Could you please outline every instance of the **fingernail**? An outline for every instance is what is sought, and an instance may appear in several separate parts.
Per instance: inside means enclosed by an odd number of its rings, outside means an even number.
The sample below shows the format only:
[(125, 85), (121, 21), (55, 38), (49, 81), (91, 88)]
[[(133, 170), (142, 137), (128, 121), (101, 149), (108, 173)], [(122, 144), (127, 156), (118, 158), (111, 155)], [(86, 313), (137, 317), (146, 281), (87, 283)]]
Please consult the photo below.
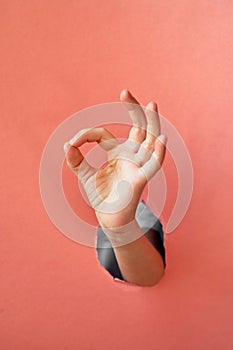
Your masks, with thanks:
[(127, 96), (128, 93), (129, 95), (129, 90), (127, 89), (123, 89), (120, 94), (120, 96), (121, 98)]
[(158, 111), (157, 104), (153, 101), (152, 101), (148, 103), (147, 108), (153, 111), (159, 112)]
[(69, 141), (70, 145), (73, 145), (77, 140), (79, 136), (80, 135), (76, 135), (71, 139)]
[(69, 142), (66, 142), (63, 147), (65, 153), (67, 153), (71, 146)]
[(160, 142), (164, 144), (165, 146), (167, 142), (167, 138), (168, 139), (166, 135), (160, 135), (158, 138)]

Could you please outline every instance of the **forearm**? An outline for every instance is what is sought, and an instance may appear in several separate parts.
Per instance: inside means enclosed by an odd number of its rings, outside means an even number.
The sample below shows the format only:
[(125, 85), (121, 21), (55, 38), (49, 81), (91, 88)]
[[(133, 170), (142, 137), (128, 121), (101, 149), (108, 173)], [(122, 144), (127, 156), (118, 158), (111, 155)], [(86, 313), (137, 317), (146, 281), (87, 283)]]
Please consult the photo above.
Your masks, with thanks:
[[(159, 282), (162, 277), (164, 273), (164, 266), (163, 261), (161, 256), (141, 230), (138, 224), (134, 224), (132, 233), (132, 228), (121, 236), (121, 233), (106, 232), (114, 250), (117, 261), (123, 277), (125, 281), (136, 284), (144, 286), (152, 286)], [(128, 241), (125, 238), (127, 235), (132, 237), (137, 236), (138, 238), (131, 241), (131, 243), (129, 238), (128, 240), (129, 243), (124, 243)]]

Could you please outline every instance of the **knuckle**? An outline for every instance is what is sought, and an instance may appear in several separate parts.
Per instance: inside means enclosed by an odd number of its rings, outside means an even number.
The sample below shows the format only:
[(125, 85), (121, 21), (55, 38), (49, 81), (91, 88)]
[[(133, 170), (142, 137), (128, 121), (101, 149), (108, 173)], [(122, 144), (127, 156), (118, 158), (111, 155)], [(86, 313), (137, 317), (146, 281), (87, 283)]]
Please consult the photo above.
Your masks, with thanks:
[(143, 142), (143, 147), (147, 150), (151, 152), (155, 151), (154, 150), (154, 145), (150, 142), (147, 140)]
[(144, 134), (145, 132), (145, 128), (142, 127), (144, 126), (138, 126), (136, 127), (135, 128), (135, 132), (139, 134)]

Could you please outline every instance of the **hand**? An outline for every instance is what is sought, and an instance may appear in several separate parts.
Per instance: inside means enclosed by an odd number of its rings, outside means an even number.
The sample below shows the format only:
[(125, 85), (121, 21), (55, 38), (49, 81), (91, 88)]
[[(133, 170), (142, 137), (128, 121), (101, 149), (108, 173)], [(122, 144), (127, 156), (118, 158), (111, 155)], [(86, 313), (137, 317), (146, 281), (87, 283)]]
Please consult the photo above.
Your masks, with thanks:
[[(120, 99), (128, 109), (133, 125), (130, 131), (128, 139), (121, 144), (110, 132), (103, 128), (97, 128), (83, 129), (64, 145), (64, 149), (66, 153), (66, 161), (71, 170), (76, 174), (83, 185), (91, 205), (95, 211), (97, 219), (103, 228), (118, 228), (128, 224), (134, 220), (137, 206), (144, 188), (149, 180), (156, 174), (161, 167), (164, 160), (166, 149), (166, 136), (160, 134), (160, 122), (156, 103), (150, 102), (146, 107), (145, 112), (138, 102), (131, 94), (128, 90), (123, 90), (120, 95)], [(96, 142), (107, 152), (108, 164), (103, 168), (97, 169), (91, 166), (85, 159), (78, 148), (86, 142)]]

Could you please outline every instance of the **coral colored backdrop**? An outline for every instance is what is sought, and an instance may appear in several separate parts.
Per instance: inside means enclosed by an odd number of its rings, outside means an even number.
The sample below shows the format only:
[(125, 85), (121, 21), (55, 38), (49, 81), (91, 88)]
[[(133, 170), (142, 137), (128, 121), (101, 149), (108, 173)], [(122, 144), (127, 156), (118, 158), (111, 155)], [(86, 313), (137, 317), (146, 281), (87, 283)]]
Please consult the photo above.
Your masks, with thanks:
[[(233, 293), (232, 230), (232, 120), (232, 20), (233, 2), (228, 0), (169, 0), (121, 1), (29, 0), (0, 0), (1, 49), (0, 63), (1, 85), (1, 183), (0, 348), (4, 350), (17, 349), (43, 350), (140, 349), (186, 350), (209, 349), (232, 349), (232, 297)], [(57, 126), (68, 117), (81, 109), (95, 104), (119, 101), (119, 94), (122, 88), (129, 88), (144, 105), (152, 99), (158, 103), (160, 112), (177, 128), (189, 149), (194, 169), (194, 189), (191, 204), (182, 222), (172, 234), (165, 236), (167, 267), (165, 275), (156, 287), (136, 287), (116, 282), (98, 265), (95, 249), (74, 242), (61, 234), (48, 217), (41, 201), (39, 186), (39, 169), (42, 152), (48, 139)], [(164, 223), (168, 221), (176, 199), (178, 182), (175, 164), (168, 153), (164, 165), (168, 188), (167, 200), (161, 218)]]

